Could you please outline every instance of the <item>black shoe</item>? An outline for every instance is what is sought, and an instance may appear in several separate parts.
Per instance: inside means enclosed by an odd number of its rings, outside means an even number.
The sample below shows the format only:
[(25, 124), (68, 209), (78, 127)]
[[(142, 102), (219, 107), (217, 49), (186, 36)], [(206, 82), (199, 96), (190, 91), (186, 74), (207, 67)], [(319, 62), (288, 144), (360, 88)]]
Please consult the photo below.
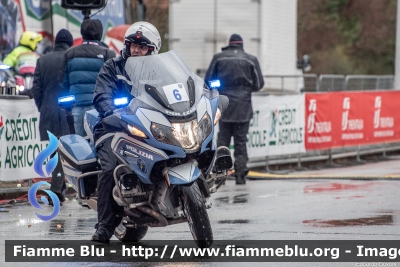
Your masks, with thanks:
[[(48, 202), (49, 207), (50, 206), (54, 206), (54, 204), (51, 198), (49, 197), (47, 198)], [(60, 206), (63, 206), (62, 202), (60, 200)]]
[(98, 242), (104, 244), (110, 244), (110, 240), (105, 237), (101, 235), (96, 232), (93, 236), (92, 235), (91, 241), (96, 242)]
[(92, 237), (91, 241), (97, 242), (105, 244), (110, 244), (110, 236), (107, 229), (103, 227), (99, 227), (95, 233)]
[(246, 178), (244, 177), (236, 177), (236, 184), (238, 185), (242, 185), (246, 184)]
[(110, 244), (110, 239), (109, 239), (106, 237), (97, 232), (92, 236), (91, 241), (96, 242), (102, 243), (105, 244)]

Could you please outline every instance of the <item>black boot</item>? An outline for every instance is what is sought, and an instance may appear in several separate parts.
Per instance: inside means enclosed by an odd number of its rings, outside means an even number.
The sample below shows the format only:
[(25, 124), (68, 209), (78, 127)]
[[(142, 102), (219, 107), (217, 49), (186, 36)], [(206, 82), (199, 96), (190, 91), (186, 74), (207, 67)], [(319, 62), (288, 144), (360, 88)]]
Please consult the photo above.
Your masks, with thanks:
[(237, 176), (236, 179), (236, 184), (238, 185), (242, 185), (246, 184), (246, 177), (244, 176)]
[(110, 239), (112, 235), (108, 229), (104, 227), (98, 227), (98, 228), (93, 236), (92, 235), (91, 241), (97, 242), (105, 244), (109, 244), (110, 243)]

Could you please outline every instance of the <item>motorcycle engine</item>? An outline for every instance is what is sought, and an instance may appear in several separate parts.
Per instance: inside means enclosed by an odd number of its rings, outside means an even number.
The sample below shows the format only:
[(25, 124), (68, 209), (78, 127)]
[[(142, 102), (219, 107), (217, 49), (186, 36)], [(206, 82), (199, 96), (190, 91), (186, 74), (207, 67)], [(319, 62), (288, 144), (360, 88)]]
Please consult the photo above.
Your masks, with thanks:
[(124, 174), (119, 177), (118, 183), (113, 189), (113, 197), (117, 204), (121, 206), (125, 206), (128, 204), (134, 204), (149, 200), (149, 193), (145, 189), (144, 185), (140, 181), (135, 173), (130, 173), (128, 174)]

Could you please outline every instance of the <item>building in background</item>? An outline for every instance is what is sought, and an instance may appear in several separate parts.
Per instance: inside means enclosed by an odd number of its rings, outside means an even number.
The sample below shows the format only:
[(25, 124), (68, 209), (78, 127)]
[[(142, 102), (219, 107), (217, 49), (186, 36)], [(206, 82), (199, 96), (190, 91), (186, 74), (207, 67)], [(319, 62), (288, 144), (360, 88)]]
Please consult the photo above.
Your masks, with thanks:
[[(0, 15), (3, 19), (1, 21), (0, 29), (3, 34), (0, 40), (0, 51), (3, 55), (14, 48), (18, 43), (19, 37), (23, 31), (33, 31), (41, 33), (44, 37), (52, 43), (54, 33), (57, 33), (60, 29), (64, 28), (70, 31), (74, 38), (75, 43), (81, 43), (80, 25), (83, 19), (83, 15), (81, 11), (77, 10), (66, 10), (61, 5), (61, 0), (8, 0), (0, 2)], [(112, 31), (114, 27), (125, 23), (124, 5), (124, 1), (118, 0), (108, 0), (107, 5), (103, 10), (97, 13), (97, 10), (92, 10), (91, 15), (102, 22), (104, 31), (103, 35), (104, 41), (112, 49), (119, 53), (122, 43), (121, 41), (110, 37), (108, 33)]]
[[(263, 75), (299, 75), (303, 73), (296, 67), (297, 55), (297, 0), (283, 0), (279, 1), (267, 0), (223, 0), (183, 1), (171, 0), (169, 10), (169, 48), (178, 52), (196, 74), (203, 77), (214, 54), (221, 51), (221, 47), (227, 46), (229, 37), (233, 33), (239, 34), (243, 37), (245, 51), (256, 56), (259, 60)], [(302, 86), (302, 80), (285, 81), (284, 89), (299, 91)], [(264, 89), (282, 88), (280, 79), (266, 79)]]

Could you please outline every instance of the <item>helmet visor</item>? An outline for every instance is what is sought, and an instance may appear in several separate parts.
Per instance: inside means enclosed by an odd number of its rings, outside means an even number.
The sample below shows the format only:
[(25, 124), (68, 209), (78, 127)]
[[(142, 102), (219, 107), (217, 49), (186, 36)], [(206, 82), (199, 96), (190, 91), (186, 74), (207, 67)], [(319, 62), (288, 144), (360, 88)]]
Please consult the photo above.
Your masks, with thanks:
[(130, 46), (131, 43), (134, 43), (140, 45), (148, 46), (149, 48), (149, 52), (155, 51), (154, 50), (154, 46), (152, 45), (150, 40), (143, 35), (143, 33), (144, 32), (138, 31), (134, 34), (132, 34), (126, 37), (125, 40), (125, 45)]

